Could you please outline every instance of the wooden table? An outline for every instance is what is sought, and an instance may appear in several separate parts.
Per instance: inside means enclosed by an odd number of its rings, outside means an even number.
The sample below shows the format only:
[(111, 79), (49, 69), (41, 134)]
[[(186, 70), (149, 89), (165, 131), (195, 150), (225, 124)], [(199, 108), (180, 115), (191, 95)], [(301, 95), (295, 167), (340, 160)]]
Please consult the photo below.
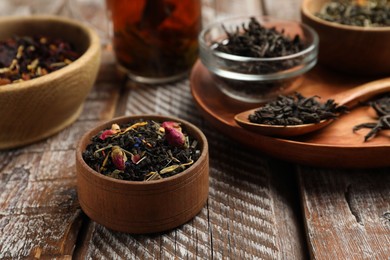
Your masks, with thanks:
[[(123, 259), (260, 259), (390, 259), (390, 169), (329, 169), (292, 164), (272, 158), (234, 142), (215, 130), (199, 113), (191, 96), (188, 78), (175, 84), (150, 87), (128, 84), (117, 76), (112, 53), (109, 49), (104, 51), (101, 68), (96, 84), (85, 103), (84, 111), (76, 123), (48, 139), (23, 148), (0, 152), (0, 259), (30, 258)], [(178, 228), (161, 234), (145, 235), (135, 235), (113, 232), (92, 221), (83, 214), (77, 198), (75, 164), (75, 144), (85, 131), (100, 122), (116, 116), (152, 113), (176, 116), (188, 120), (200, 127), (207, 136), (210, 147), (210, 191), (207, 204), (193, 220)], [(299, 0), (268, 0), (267, 7), (270, 15), (298, 19)]]

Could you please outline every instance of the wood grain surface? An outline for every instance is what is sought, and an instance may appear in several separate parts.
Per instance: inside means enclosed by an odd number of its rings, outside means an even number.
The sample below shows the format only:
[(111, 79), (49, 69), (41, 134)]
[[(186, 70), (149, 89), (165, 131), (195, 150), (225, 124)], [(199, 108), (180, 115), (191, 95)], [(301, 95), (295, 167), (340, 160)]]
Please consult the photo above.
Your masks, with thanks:
[(113, 75), (112, 60), (109, 68), (103, 64), (100, 70), (105, 72), (100, 75), (93, 91), (89, 96), (81, 116), (76, 123), (51, 138), (23, 148), (0, 152), (0, 259), (12, 259), (40, 257), (59, 257), (72, 256), (82, 222), (82, 213), (77, 199), (75, 171), (75, 145), (81, 135), (101, 120), (113, 117), (113, 106), (115, 107), (118, 89), (113, 78), (108, 76)]
[(390, 181), (389, 169), (344, 171), (336, 170), (327, 170), (316, 168), (300, 167), (299, 173), (304, 215), (311, 256), (317, 259), (389, 259), (390, 255), (390, 199), (390, 191), (389, 187)]
[[(257, 156), (253, 156), (254, 151), (238, 145), (216, 131), (206, 122), (202, 118), (196, 108), (189, 90), (189, 82), (187, 80), (176, 84), (161, 86), (140, 86), (128, 85), (121, 98), (126, 98), (118, 103), (125, 103), (122, 114), (129, 115), (154, 113), (179, 117), (196, 125), (202, 129), (208, 139), (210, 151), (210, 188), (207, 206), (193, 220), (179, 228), (170, 232), (154, 236), (133, 236), (111, 231), (93, 222), (88, 230), (89, 240), (80, 248), (79, 255), (83, 257), (93, 258), (108, 257), (127, 257), (139, 259), (146, 258), (180, 258), (219, 259), (223, 258), (240, 259), (256, 257), (268, 259), (279, 259), (288, 257), (299, 258), (304, 258), (306, 253), (303, 249), (303, 233), (290, 202), (291, 198), (286, 198), (278, 193), (272, 184), (270, 166), (267, 160)], [(273, 197), (274, 192), (280, 195), (277, 199)], [(284, 212), (280, 216), (275, 213)], [(105, 246), (101, 245), (104, 240)]]
[[(188, 80), (176, 84), (156, 87), (136, 86), (126, 86), (116, 75), (111, 52), (106, 52), (96, 85), (86, 101), (83, 113), (77, 122), (60, 133), (44, 141), (19, 149), (5, 151), (0, 154), (1, 193), (0, 202), (1, 209), (0, 222), (0, 258), (51, 258), (55, 257), (98, 258), (178, 258), (246, 258), (259, 257), (269, 259), (292, 258), (305, 258), (304, 234), (290, 197), (281, 195), (275, 187), (268, 160), (254, 154), (252, 150), (238, 145), (214, 130), (208, 123), (204, 121), (196, 109), (190, 93)], [(76, 143), (83, 133), (98, 123), (119, 114), (128, 115), (142, 113), (153, 113), (177, 116), (187, 120), (202, 128), (210, 143), (210, 192), (207, 206), (190, 222), (171, 232), (149, 236), (137, 236), (111, 231), (89, 220), (81, 211), (77, 199), (74, 151)], [(283, 182), (281, 177), (276, 182)]]

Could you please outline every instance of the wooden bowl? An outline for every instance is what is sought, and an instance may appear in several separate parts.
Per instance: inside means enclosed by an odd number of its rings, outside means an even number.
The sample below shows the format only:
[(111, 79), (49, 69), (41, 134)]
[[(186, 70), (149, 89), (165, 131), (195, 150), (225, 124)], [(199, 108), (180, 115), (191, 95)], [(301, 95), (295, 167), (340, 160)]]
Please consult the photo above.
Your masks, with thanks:
[[(208, 144), (206, 137), (197, 127), (186, 121), (177, 118), (154, 115), (139, 115), (117, 118), (96, 127), (85, 134), (81, 139), (76, 150), (76, 162), (77, 176), (78, 198), (82, 209), (91, 219), (113, 230), (135, 234), (159, 232), (169, 230), (187, 222), (197, 214), (204, 206), (208, 197), (209, 167)], [(113, 123), (121, 124), (143, 118), (144, 120), (151, 119), (159, 122), (168, 121), (180, 122), (183, 129), (197, 140), (201, 148), (201, 156), (191, 167), (176, 175), (159, 180), (143, 182), (120, 180), (105, 176), (95, 171), (86, 164), (82, 157), (82, 153), (90, 142), (90, 138), (106, 128), (110, 128)]]
[(65, 67), (40, 77), (22, 82), (9, 84), (0, 86), (0, 149), (12, 148), (28, 144), (45, 138), (58, 132), (75, 121), (81, 112), (83, 103), (96, 78), (100, 62), (100, 45), (98, 36), (93, 30), (77, 22), (64, 18), (48, 16), (34, 16), (32, 17), (6, 17), (0, 18), (0, 39), (4, 40), (13, 36), (47, 36), (51, 38), (60, 38), (73, 44), (81, 55), (78, 59)]
[(336, 70), (351, 74), (369, 76), (381, 76), (390, 74), (390, 27), (372, 27), (368, 28), (366, 27), (350, 26), (326, 21), (315, 16), (316, 14), (328, 0), (303, 0), (301, 7), (301, 15), (302, 21), (316, 30), (320, 38), (318, 62)]

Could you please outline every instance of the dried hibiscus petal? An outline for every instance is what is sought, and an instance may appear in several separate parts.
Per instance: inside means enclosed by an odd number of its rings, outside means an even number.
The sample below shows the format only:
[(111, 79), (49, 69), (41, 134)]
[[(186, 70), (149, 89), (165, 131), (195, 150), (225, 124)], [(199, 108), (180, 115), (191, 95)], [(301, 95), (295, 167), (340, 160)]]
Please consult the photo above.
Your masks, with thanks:
[(118, 124), (112, 124), (111, 129), (103, 131), (103, 133), (98, 137), (102, 140), (105, 140), (106, 138), (116, 134), (119, 132), (120, 132), (120, 128)]

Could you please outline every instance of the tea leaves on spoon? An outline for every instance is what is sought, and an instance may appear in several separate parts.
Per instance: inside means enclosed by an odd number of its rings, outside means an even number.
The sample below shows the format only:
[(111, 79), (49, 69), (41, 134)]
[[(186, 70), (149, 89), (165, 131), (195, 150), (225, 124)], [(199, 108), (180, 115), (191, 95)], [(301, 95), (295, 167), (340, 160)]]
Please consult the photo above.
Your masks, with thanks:
[(287, 96), (280, 95), (276, 100), (268, 103), (261, 107), (248, 117), (249, 121), (253, 123), (269, 125), (280, 125), (284, 126), (291, 125), (300, 125), (305, 124), (318, 123), (323, 120), (337, 118), (342, 113), (346, 112), (347, 108), (344, 106), (338, 106), (331, 98), (324, 103), (318, 102), (319, 96), (305, 97), (296, 91), (295, 95)]

